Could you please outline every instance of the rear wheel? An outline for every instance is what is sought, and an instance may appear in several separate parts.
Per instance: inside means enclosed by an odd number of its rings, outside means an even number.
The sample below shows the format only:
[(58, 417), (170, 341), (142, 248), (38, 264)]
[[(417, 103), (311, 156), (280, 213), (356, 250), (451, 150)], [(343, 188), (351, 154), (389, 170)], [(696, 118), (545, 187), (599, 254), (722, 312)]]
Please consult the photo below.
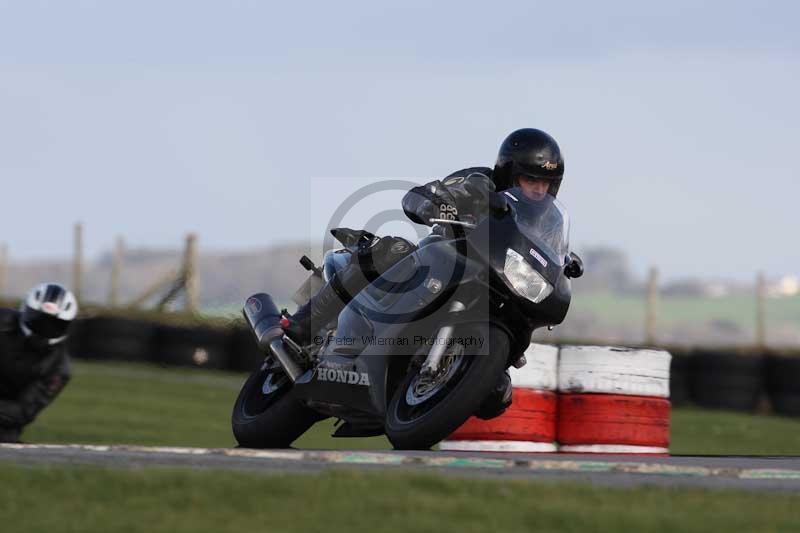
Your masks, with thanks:
[(300, 403), (294, 396), (291, 382), (280, 367), (269, 358), (262, 367), (251, 375), (242, 387), (233, 409), (232, 418), (233, 433), (240, 446), (251, 448), (286, 448), (313, 425), (324, 417)]
[(476, 352), (457, 343), (447, 349), (435, 376), (422, 376), (419, 368), (412, 368), (396, 390), (387, 410), (386, 425), (386, 435), (396, 449), (428, 449), (448, 436), (465, 422), (480, 406), (493, 389), (507, 365), (510, 343), (508, 336), (502, 329), (486, 324), (482, 324), (466, 330), (462, 327), (456, 330), (455, 338), (471, 336), (486, 339), (480, 355), (470, 355)]

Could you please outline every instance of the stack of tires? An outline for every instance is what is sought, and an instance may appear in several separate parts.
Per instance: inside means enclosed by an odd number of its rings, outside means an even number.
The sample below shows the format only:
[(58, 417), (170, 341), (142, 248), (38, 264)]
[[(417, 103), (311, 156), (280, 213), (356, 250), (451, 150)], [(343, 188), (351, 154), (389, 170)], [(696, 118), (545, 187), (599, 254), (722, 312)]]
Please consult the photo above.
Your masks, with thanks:
[(513, 389), (513, 402), (503, 415), (489, 420), (472, 417), (444, 441), (440, 445), (441, 450), (474, 451), (542, 452), (555, 452), (557, 403), (557, 396), (555, 390), (557, 383), (558, 348), (554, 346), (535, 344), (531, 344), (525, 354), (527, 364), (521, 369), (510, 369)]
[(670, 387), (669, 398), (672, 407), (685, 406), (690, 402), (690, 373), (691, 349), (683, 346), (671, 346), (664, 348), (671, 354), (670, 369)]
[(795, 350), (772, 351), (767, 358), (766, 365), (766, 388), (773, 412), (781, 415), (792, 416), (800, 416), (800, 352)]
[(765, 383), (766, 359), (762, 352), (739, 348), (699, 348), (694, 351), (689, 359), (690, 381), (689, 379), (690, 395), (693, 402), (702, 407), (750, 412), (755, 411), (759, 405)]
[(253, 363), (249, 370), (256, 367), (254, 349), (247, 341), (254, 345), (251, 334), (233, 334), (230, 328), (197, 323), (174, 321), (167, 323), (160, 323), (144, 318), (132, 318), (111, 314), (78, 319), (72, 326), (68, 346), (71, 355), (77, 358), (111, 361), (140, 362), (154, 363), (172, 366), (185, 366), (214, 369), (232, 369), (232, 354), (239, 354), (244, 361), (238, 361), (240, 366)]
[(258, 348), (253, 332), (247, 327), (235, 326), (231, 328), (229, 335), (229, 369), (238, 372), (245, 372), (249, 373), (260, 367), (265, 358), (265, 353)]
[(230, 342), (230, 331), (221, 328), (197, 325), (178, 325), (160, 324), (156, 331), (156, 362), (172, 366), (187, 366), (221, 370), (229, 368)]
[(668, 453), (670, 409), (669, 392), (670, 354), (663, 351), (594, 346), (563, 346), (560, 351), (558, 371), (558, 391), (559, 395), (557, 437), (562, 453)]
[(71, 354), (76, 357), (97, 360), (139, 362), (153, 362), (155, 357), (157, 325), (149, 321), (132, 319), (111, 315), (80, 319), (73, 325), (68, 346)]
[(526, 353), (527, 365), (520, 370), (512, 370), (513, 404), (503, 415), (487, 421), (473, 417), (440, 444), (441, 450), (538, 452), (668, 454), (670, 411), (670, 354), (664, 351), (592, 346), (565, 346), (560, 348), (533, 343)]

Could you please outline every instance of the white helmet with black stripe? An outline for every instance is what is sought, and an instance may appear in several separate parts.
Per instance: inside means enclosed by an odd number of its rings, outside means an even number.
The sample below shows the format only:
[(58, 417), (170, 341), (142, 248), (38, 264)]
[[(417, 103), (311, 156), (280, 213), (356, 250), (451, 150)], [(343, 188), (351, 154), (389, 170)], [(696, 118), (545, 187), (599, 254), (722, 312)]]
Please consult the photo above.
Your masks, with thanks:
[(62, 285), (54, 283), (45, 283), (37, 286), (29, 292), (21, 306), (20, 326), (25, 336), (41, 341), (48, 345), (55, 345), (62, 342), (66, 339), (70, 324), (76, 317), (78, 310), (78, 304), (74, 295)]

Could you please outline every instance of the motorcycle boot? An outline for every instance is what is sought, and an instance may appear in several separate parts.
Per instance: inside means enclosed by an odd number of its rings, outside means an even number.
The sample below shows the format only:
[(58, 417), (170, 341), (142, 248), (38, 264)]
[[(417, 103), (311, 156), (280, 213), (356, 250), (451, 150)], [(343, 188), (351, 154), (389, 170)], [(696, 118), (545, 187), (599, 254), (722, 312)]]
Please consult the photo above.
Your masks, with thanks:
[(348, 265), (333, 275), (317, 294), (310, 299), (308, 303), (300, 307), (289, 320), (289, 325), (284, 329), (289, 337), (302, 346), (308, 346), (318, 332), (336, 317), (339, 313), (360, 291), (401, 260), (416, 250), (415, 246), (405, 239), (397, 237), (375, 237), (370, 234), (371, 238), (365, 239)]
[(351, 262), (348, 266), (333, 275), (327, 283), (304, 305), (299, 307), (295, 313), (289, 318), (289, 324), (283, 328), (287, 335), (301, 346), (309, 346), (312, 342), (313, 336), (329, 323), (353, 298), (361, 290), (369, 284), (369, 280), (356, 262)]
[(493, 390), (479, 408), (474, 414), (477, 417), (486, 420), (502, 415), (511, 404), (513, 391), (510, 375), (507, 369), (500, 377)]

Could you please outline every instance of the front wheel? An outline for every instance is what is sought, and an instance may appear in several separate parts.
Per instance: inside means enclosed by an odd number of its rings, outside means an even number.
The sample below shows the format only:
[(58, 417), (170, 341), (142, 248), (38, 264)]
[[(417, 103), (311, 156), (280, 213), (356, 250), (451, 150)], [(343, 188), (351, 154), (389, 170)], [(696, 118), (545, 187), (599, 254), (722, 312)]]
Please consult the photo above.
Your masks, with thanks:
[[(435, 376), (422, 376), (417, 368), (412, 369), (397, 388), (388, 407), (385, 427), (387, 436), (396, 449), (428, 449), (448, 436), (465, 422), (480, 406), (493, 389), (507, 365), (510, 347), (510, 341), (506, 332), (491, 323), (457, 327), (455, 338), (481, 338), (485, 341), (482, 349), (478, 350), (456, 343), (447, 349)], [(469, 355), (478, 352), (483, 355)]]
[(250, 376), (243, 386), (235, 403), (232, 415), (232, 428), (235, 437), (240, 446), (250, 448), (286, 448), (323, 417), (299, 402), (292, 392), (292, 383), (280, 368), (268, 358), (264, 365)]

